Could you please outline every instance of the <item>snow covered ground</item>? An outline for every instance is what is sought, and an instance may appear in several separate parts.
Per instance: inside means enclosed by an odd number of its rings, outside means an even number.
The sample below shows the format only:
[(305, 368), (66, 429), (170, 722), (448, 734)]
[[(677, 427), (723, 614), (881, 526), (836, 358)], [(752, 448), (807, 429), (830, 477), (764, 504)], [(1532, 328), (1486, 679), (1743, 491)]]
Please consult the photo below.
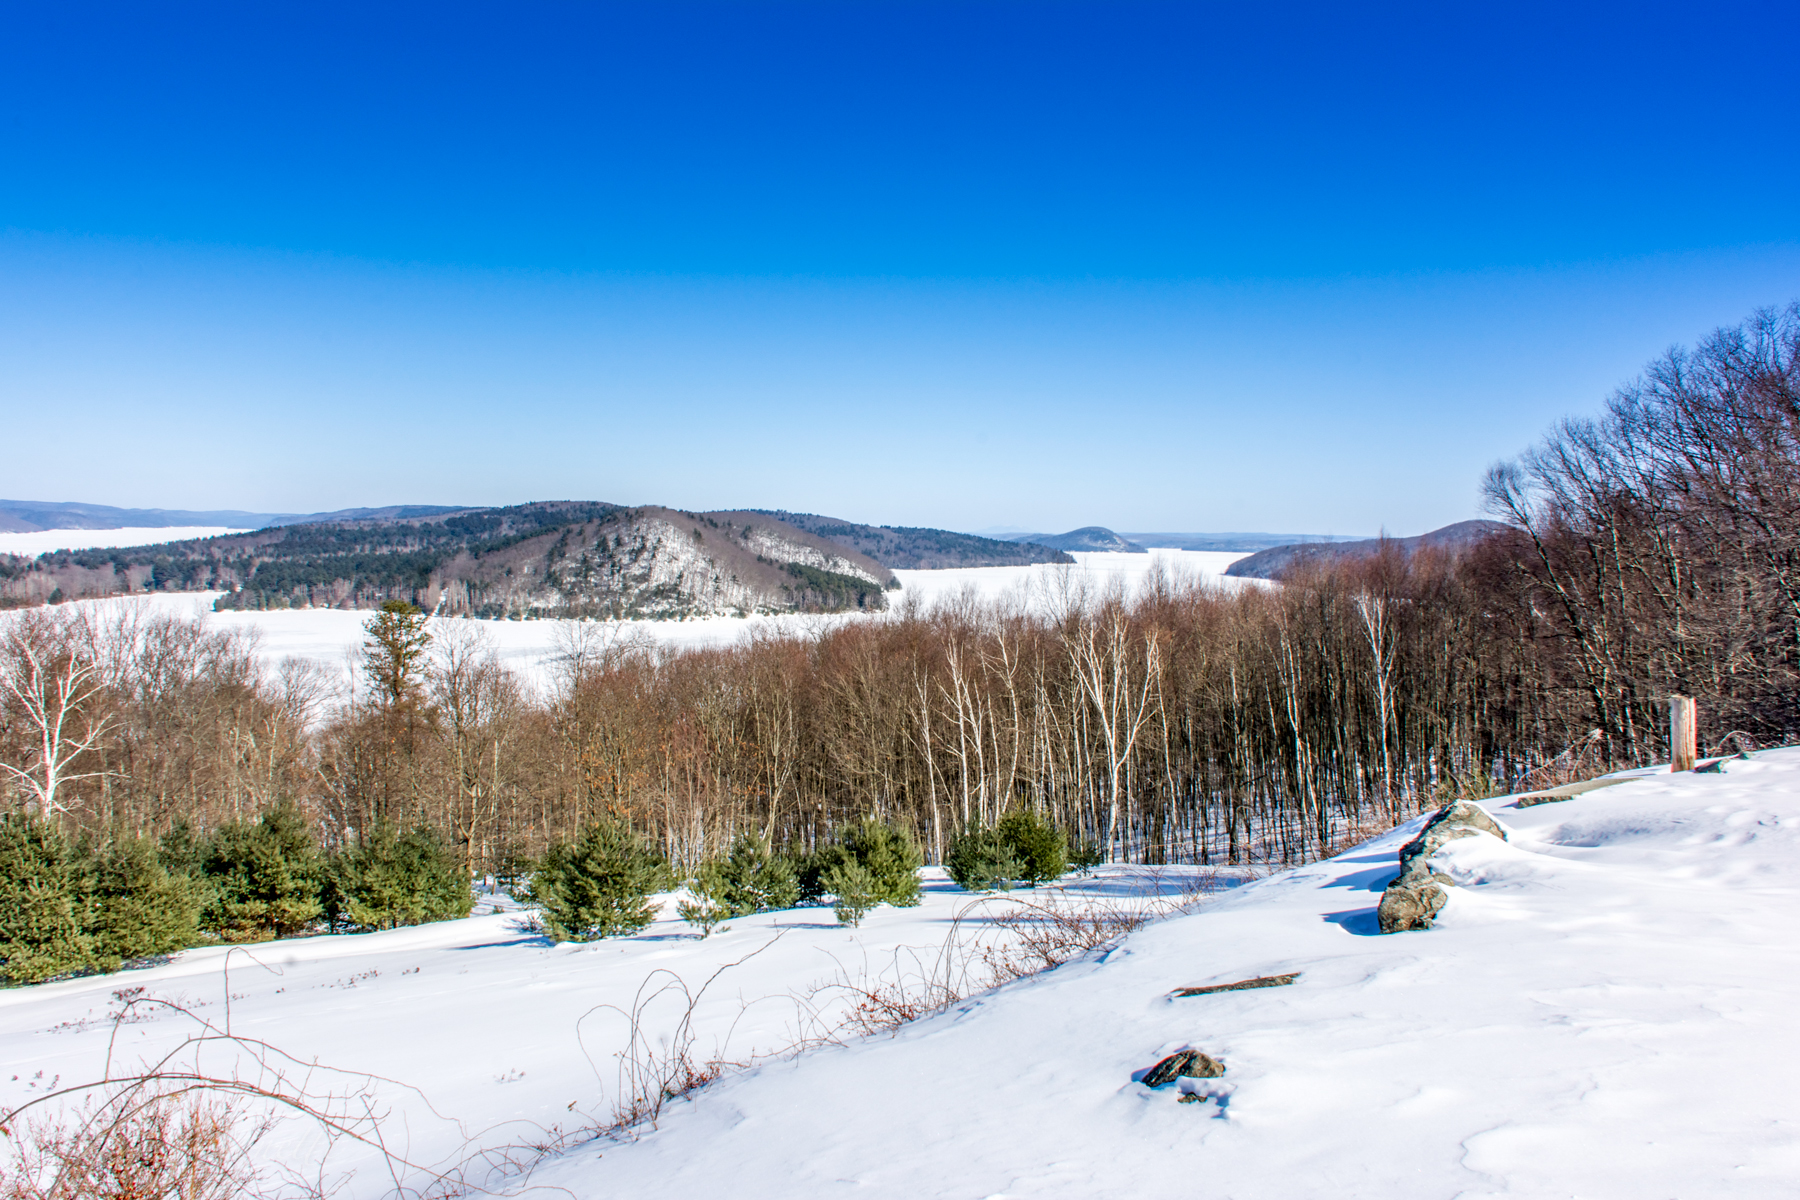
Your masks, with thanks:
[[(1461, 884), (1435, 930), (1390, 936), (1376, 933), (1374, 907), (1412, 825), (1335, 859), (1248, 886), (1194, 914), (1144, 929), (1104, 958), (1061, 968), (880, 1039), (756, 1071), (704, 1091), (636, 1145), (576, 1153), (540, 1178), (592, 1195), (698, 1194), (918, 1197), (1076, 1197), (1204, 1193), (1224, 1197), (1779, 1197), (1800, 1191), (1800, 1100), (1787, 1075), (1799, 1057), (1800, 919), (1800, 749), (1728, 764), (1728, 775), (1655, 776), (1528, 810), (1488, 803), (1512, 837), (1453, 842), (1439, 861)], [(1183, 1084), (1204, 1100), (1182, 1104), (1174, 1084), (1154, 1092), (1132, 1081), (1133, 1073), (1190, 1044), (1226, 1062), (1224, 1078)], [(1173, 988), (1300, 971), (1294, 986), (1176, 999)]]
[[(64, 1084), (102, 1076), (122, 988), (141, 988), (243, 1038), (267, 1040), (301, 1063), (323, 1065), (314, 1077), (316, 1092), (356, 1090), (364, 1072), (391, 1081), (373, 1089), (379, 1105), (392, 1107), (396, 1151), (416, 1163), (449, 1164), (474, 1145), (495, 1146), (610, 1119), (621, 1085), (617, 1053), (631, 1044), (629, 1013), (637, 1012), (653, 1044), (677, 1031), (694, 995), (695, 1058), (748, 1062), (841, 1030), (857, 998), (846, 986), (942, 978), (946, 942), (968, 946), (994, 938), (984, 918), (1040, 899), (1053, 888), (988, 898), (971, 896), (928, 867), (922, 904), (913, 909), (877, 908), (856, 929), (839, 925), (829, 908), (802, 908), (738, 919), (703, 940), (677, 917), (674, 894), (663, 898), (660, 918), (640, 935), (585, 945), (553, 945), (528, 929), (510, 898), (486, 896), (471, 918), (385, 933), (313, 937), (244, 947), (195, 949), (164, 965), (0, 993), (0, 1111), (27, 1100), (59, 1078)], [(1188, 868), (1113, 867), (1053, 890), (1079, 903), (1126, 913), (1205, 881), (1229, 887), (1234, 876)], [(148, 1010), (149, 1020), (120, 1026), (114, 1063), (129, 1065), (165, 1054), (201, 1026), (169, 1010)], [(331, 1158), (332, 1171), (361, 1171), (346, 1197), (383, 1196), (375, 1156), (348, 1145)], [(305, 1126), (270, 1144), (278, 1155), (307, 1162), (318, 1150)], [(232, 1055), (215, 1045), (204, 1059), (214, 1073), (230, 1073)], [(578, 1195), (626, 1195), (601, 1187)]]
[[(1379, 936), (1374, 907), (1416, 822), (1334, 859), (1243, 886), (1133, 934), (1116, 949), (970, 999), (890, 1035), (849, 1041), (732, 1074), (665, 1109), (658, 1127), (631, 1143), (594, 1142), (543, 1163), (531, 1182), (584, 1198), (640, 1196), (1042, 1198), (1196, 1194), (1224, 1197), (1790, 1197), (1800, 1190), (1800, 1096), (1788, 1078), (1800, 1055), (1800, 748), (1726, 762), (1724, 774), (1649, 774), (1560, 803), (1521, 809), (1505, 798), (1484, 803), (1511, 836), (1455, 841), (1435, 861), (1461, 883), (1432, 931)], [(231, 952), (232, 1027), (310, 1058), (415, 1084), (443, 1116), (390, 1087), (395, 1135), (420, 1158), (456, 1145), (455, 1120), (491, 1142), (605, 1113), (627, 1029), (617, 1009), (671, 976), (697, 987), (721, 965), (767, 949), (719, 976), (696, 1013), (701, 1049), (739, 1058), (792, 1041), (807, 1025), (792, 997), (843, 976), (929, 962), (966, 898), (934, 875), (919, 910), (878, 910), (859, 931), (838, 928), (824, 910), (762, 915), (702, 942), (666, 916), (641, 937), (553, 949), (502, 914), (384, 934), (308, 939)], [(223, 950), (203, 950), (151, 969), (0, 993), (1, 1102), (15, 1103), (52, 1078), (84, 1079), (100, 1068), (111, 991), (135, 985), (224, 1012)], [(1133, 1078), (1167, 1053), (1190, 1045), (1224, 1061), (1225, 1076), (1147, 1089)], [(181, 1028), (173, 1017), (120, 1029), (126, 1057), (165, 1047)], [(1294, 986), (1177, 998), (1174, 989), (1298, 971)], [(1089, 885), (1099, 894), (1130, 891), (1145, 881), (1118, 870)], [(344, 1194), (379, 1195), (382, 1182), (365, 1170)], [(679, 1005), (661, 1002), (648, 1027), (668, 1030)]]
[[(913, 596), (927, 607), (970, 590), (985, 601), (1009, 597), (1019, 604), (1045, 608), (1082, 589), (1096, 594), (1114, 585), (1135, 591), (1156, 568), (1171, 577), (1203, 578), (1231, 586), (1265, 586), (1261, 582), (1225, 578), (1222, 571), (1244, 554), (1159, 550), (1149, 554), (1079, 553), (1077, 566), (1037, 566), (895, 572), (904, 587), (889, 597), (894, 606)], [(259, 653), (272, 665), (289, 656), (316, 661), (341, 679), (361, 646), (366, 612), (324, 609), (213, 613), (211, 607), (219, 592), (159, 594), (131, 599), (81, 602), (98, 605), (137, 604), (185, 616), (198, 615), (214, 627), (252, 629), (257, 635)], [(808, 633), (845, 621), (885, 618), (845, 614), (608, 623), (619, 634), (647, 637), (662, 645), (683, 647), (733, 644), (760, 631)], [(475, 628), (490, 640), (499, 658), (541, 687), (549, 682), (568, 623), (557, 621), (485, 621), (439, 618), (444, 625)]]
[(1023, 605), (1042, 610), (1083, 589), (1095, 594), (1115, 585), (1129, 593), (1142, 587), (1150, 572), (1159, 570), (1172, 579), (1203, 579), (1230, 587), (1265, 586), (1262, 581), (1224, 577), (1228, 565), (1249, 555), (1244, 552), (1220, 552), (1159, 549), (1146, 553), (1074, 552), (1077, 566), (1046, 564), (1019, 567), (961, 568), (926, 571), (895, 571), (903, 586), (901, 596), (914, 596), (928, 605), (971, 589), (984, 600), (1011, 598)]

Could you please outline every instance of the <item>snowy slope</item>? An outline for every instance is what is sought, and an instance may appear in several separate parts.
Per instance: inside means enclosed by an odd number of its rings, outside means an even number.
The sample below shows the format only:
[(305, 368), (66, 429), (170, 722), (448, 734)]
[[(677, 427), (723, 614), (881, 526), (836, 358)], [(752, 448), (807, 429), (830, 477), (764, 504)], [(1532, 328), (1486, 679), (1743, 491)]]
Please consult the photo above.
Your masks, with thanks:
[[(1726, 774), (1641, 777), (1561, 803), (1521, 809), (1504, 799), (1485, 803), (1512, 839), (1465, 838), (1435, 861), (1462, 882), (1434, 930), (1377, 936), (1373, 911), (1412, 825), (1334, 859), (1250, 884), (1134, 934), (1115, 950), (969, 1000), (899, 1032), (765, 1063), (669, 1105), (657, 1129), (628, 1144), (599, 1141), (543, 1163), (533, 1181), (581, 1196), (1081, 1197), (1196, 1193), (1228, 1197), (1778, 1197), (1800, 1189), (1800, 1101), (1787, 1079), (1800, 1048), (1793, 1016), (1800, 996), (1800, 748), (1726, 763)], [(166, 966), (0, 993), (0, 1104), (16, 1103), (59, 1074), (65, 1082), (99, 1073), (114, 989), (142, 986), (220, 1020), (229, 990), (234, 1030), (273, 1041), (300, 1058), (378, 1074), (420, 1089), (378, 1086), (399, 1146), (423, 1161), (608, 1114), (633, 999), (679, 977), (691, 990), (731, 962), (695, 1013), (700, 1053), (747, 1061), (817, 1029), (800, 997), (835, 979), (926, 970), (969, 898), (932, 871), (919, 909), (879, 909), (858, 931), (837, 927), (825, 909), (763, 915), (702, 942), (666, 913), (639, 938), (551, 948), (504, 913), (383, 934), (306, 939), (235, 951), (227, 989), (224, 950), (191, 951)], [(1132, 1075), (1187, 1044), (1224, 1060), (1224, 1078), (1144, 1089)], [(171, 1047), (189, 1027), (171, 1016), (120, 1029), (126, 1058)], [(1173, 989), (1297, 971), (1295, 986), (1176, 999)], [(1184, 880), (1117, 869), (1081, 887), (1097, 898)], [(384, 1194), (368, 1160), (341, 1146), (334, 1163), (362, 1168), (345, 1197)], [(684, 1005), (667, 993), (644, 1013), (653, 1038), (672, 1030)], [(309, 1161), (300, 1130), (266, 1144), (294, 1161)], [(849, 1002), (830, 990), (814, 997), (829, 1025)]]
[[(1198, 913), (1146, 928), (1102, 960), (1066, 966), (880, 1040), (824, 1051), (706, 1089), (636, 1144), (573, 1154), (539, 1177), (585, 1196), (669, 1195), (938, 1197), (1275, 1196), (1777, 1197), (1800, 1193), (1800, 1102), (1789, 1076), (1800, 1055), (1794, 1012), (1800, 996), (1800, 749), (1728, 764), (1729, 775), (1664, 775), (1526, 810), (1489, 803), (1513, 839), (1454, 842), (1439, 861), (1463, 881), (1435, 930), (1389, 936), (1374, 934), (1374, 908), (1406, 829), (1338, 858), (1244, 888)], [(1189, 1043), (1226, 1061), (1225, 1077), (1192, 1084), (1211, 1098), (1183, 1105), (1174, 1084), (1152, 1093), (1131, 1075)], [(1295, 986), (1176, 999), (1172, 988), (1299, 970)]]
[[(663, 1039), (680, 1026), (690, 994), (699, 997), (693, 1016), (696, 1056), (745, 1063), (841, 1028), (856, 998), (838, 984), (911, 978), (932, 971), (958, 917), (964, 942), (985, 938), (982, 917), (1014, 907), (1011, 898), (973, 898), (927, 868), (922, 905), (911, 909), (878, 908), (856, 929), (840, 926), (829, 908), (803, 908), (742, 918), (703, 941), (675, 915), (675, 897), (664, 897), (659, 920), (638, 936), (556, 946), (524, 928), (509, 899), (484, 896), (472, 918), (382, 933), (329, 936), (187, 951), (168, 964), (0, 992), (0, 1111), (24, 1103), (59, 1078), (64, 1085), (103, 1076), (119, 989), (141, 988), (241, 1037), (265, 1040), (302, 1063), (320, 1063), (314, 1090), (345, 1095), (364, 1086), (360, 1073), (384, 1078), (372, 1091), (378, 1106), (395, 1114), (383, 1134), (413, 1164), (448, 1166), (471, 1151), (609, 1120), (620, 1088), (618, 1052), (631, 1041), (626, 1013), (638, 1010), (647, 1037)], [(1184, 889), (1204, 874), (1194, 869), (1113, 867), (1067, 885), (1069, 893), (1122, 911)], [(130, 1065), (164, 1056), (201, 1030), (196, 1021), (162, 1009), (148, 1009), (145, 1020), (118, 1027), (118, 1064)], [(344, 1200), (387, 1195), (375, 1156), (344, 1143), (329, 1158), (332, 1173), (356, 1172)], [(320, 1150), (308, 1127), (289, 1124), (263, 1147), (282, 1163), (314, 1161)], [(234, 1054), (215, 1044), (202, 1064), (213, 1074), (232, 1073)], [(254, 1073), (238, 1056), (237, 1074)]]

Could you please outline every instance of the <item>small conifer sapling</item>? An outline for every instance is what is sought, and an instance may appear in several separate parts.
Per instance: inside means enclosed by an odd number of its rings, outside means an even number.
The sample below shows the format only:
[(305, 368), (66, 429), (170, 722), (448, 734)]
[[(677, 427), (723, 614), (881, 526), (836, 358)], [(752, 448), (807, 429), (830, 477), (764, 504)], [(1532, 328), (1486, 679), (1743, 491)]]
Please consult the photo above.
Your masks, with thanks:
[(829, 868), (825, 873), (822, 881), (826, 890), (835, 897), (834, 912), (840, 923), (854, 927), (875, 907), (881, 902), (877, 894), (878, 884), (872, 873), (860, 863), (851, 858)]

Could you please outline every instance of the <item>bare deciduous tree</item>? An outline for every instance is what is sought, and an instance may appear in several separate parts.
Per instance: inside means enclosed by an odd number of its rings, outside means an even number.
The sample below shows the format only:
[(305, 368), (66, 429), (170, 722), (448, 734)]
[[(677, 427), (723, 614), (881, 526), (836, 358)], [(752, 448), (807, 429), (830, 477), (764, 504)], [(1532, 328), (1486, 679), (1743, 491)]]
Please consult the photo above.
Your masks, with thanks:
[(67, 787), (77, 781), (104, 777), (104, 769), (78, 770), (83, 757), (91, 756), (114, 723), (104, 701), (108, 682), (94, 658), (89, 631), (80, 616), (34, 612), (18, 615), (6, 623), (0, 649), (0, 681), (15, 717), (25, 727), (27, 754), (21, 763), (0, 759), (0, 767), (24, 789), (30, 803), (44, 816), (59, 816), (68, 810)]

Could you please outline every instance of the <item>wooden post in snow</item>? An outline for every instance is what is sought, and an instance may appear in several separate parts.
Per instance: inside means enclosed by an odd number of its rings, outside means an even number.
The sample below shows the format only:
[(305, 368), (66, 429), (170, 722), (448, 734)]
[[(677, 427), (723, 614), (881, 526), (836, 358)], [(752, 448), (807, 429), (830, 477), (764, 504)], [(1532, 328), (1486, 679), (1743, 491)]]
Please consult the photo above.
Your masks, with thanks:
[(1692, 697), (1674, 695), (1669, 698), (1670, 716), (1671, 772), (1693, 771), (1697, 758), (1696, 703)]

